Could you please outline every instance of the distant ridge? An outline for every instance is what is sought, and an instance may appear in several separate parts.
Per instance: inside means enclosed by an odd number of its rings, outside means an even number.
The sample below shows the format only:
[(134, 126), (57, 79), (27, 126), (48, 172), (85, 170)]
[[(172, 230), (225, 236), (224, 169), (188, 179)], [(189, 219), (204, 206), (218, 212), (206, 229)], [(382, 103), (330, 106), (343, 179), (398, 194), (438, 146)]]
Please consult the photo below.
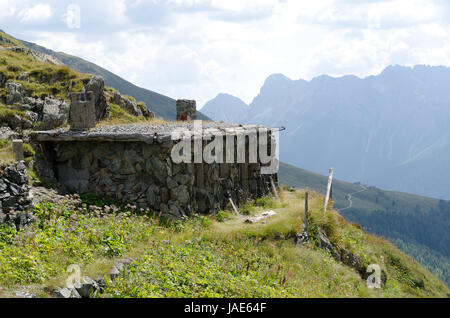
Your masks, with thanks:
[(203, 106), (202, 111), (205, 115), (218, 121), (221, 121), (233, 123), (239, 123), (243, 118), (246, 112), (248, 106), (240, 99), (229, 94), (219, 93), (216, 97), (208, 102)]
[[(274, 127), (283, 126), (287, 129), (280, 135), (280, 157), (282, 161), (319, 173), (334, 165), (342, 180), (359, 181), (386, 189), (450, 200), (450, 127), (447, 122), (450, 117), (450, 91), (447, 86), (450, 81), (450, 68), (443, 66), (416, 65), (412, 67), (395, 65), (386, 67), (380, 74), (362, 78), (352, 75), (337, 77), (322, 75), (308, 81), (301, 79), (293, 80), (281, 74), (271, 74), (249, 106), (234, 104), (233, 113), (239, 114), (239, 122), (250, 124), (259, 124)], [(213, 120), (224, 120), (229, 102), (216, 98), (206, 104), (205, 109)]]

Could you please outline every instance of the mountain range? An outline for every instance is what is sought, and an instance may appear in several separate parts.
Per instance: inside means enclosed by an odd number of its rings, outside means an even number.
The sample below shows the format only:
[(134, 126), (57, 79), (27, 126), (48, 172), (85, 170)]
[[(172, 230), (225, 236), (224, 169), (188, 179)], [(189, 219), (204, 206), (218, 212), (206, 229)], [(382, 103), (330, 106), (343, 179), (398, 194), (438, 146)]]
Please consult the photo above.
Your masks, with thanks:
[(281, 74), (273, 74), (267, 78), (259, 93), (249, 105), (231, 95), (221, 94), (205, 104), (201, 111), (214, 120), (268, 125), (274, 127), (283, 126), (287, 129), (280, 133), (280, 160), (319, 173), (326, 173), (329, 167), (334, 167), (336, 177), (351, 182), (357, 181), (383, 188), (450, 200), (450, 126), (448, 122), (450, 115), (450, 91), (447, 86), (450, 81), (450, 67), (417, 65), (413, 67), (389, 66), (378, 75), (361, 78), (350, 75), (341, 77), (319, 76), (309, 81), (301, 80), (292, 80)]

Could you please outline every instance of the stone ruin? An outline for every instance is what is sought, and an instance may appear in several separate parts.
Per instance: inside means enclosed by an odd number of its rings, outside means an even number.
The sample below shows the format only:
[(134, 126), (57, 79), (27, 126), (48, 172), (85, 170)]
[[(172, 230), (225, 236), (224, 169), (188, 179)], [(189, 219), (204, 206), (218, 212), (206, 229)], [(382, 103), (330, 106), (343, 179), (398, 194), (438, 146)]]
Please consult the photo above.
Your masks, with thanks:
[(70, 98), (71, 96), (70, 116), (69, 114), (70, 122), (70, 130), (83, 130), (95, 127), (96, 123), (95, 95), (91, 90), (86, 93), (71, 93)]
[[(249, 199), (269, 194), (271, 190), (271, 181), (277, 182), (277, 174), (262, 174), (263, 163), (248, 160), (236, 162), (238, 139), (244, 137), (245, 158), (249, 159), (249, 138), (245, 133), (256, 130), (257, 126), (247, 126), (208, 122), (204, 123), (199, 135), (186, 137), (183, 132), (194, 131), (194, 124), (177, 122), (169, 124), (145, 125), (106, 126), (85, 130), (59, 130), (35, 132), (31, 135), (32, 143), (37, 153), (35, 165), (36, 172), (41, 178), (61, 184), (69, 191), (80, 193), (88, 192), (111, 198), (124, 203), (128, 203), (176, 218), (196, 213), (211, 213), (227, 207), (230, 197), (235, 204), (241, 204)], [(199, 143), (202, 153), (207, 148), (211, 130), (220, 131), (226, 136), (227, 143), (232, 140), (233, 150), (232, 161), (226, 151), (225, 146), (215, 154), (224, 159), (214, 163), (198, 162), (175, 162), (172, 155), (173, 148), (184, 139), (192, 145), (191, 154), (194, 158), (195, 143)], [(180, 134), (173, 133), (180, 130)]]
[(32, 205), (32, 197), (28, 183), (28, 178), (26, 174), (26, 167), (24, 161), (20, 161), (5, 167), (0, 167), (0, 224), (7, 223), (16, 226), (16, 228), (20, 228), (32, 221), (32, 215), (29, 211)]
[(188, 121), (195, 120), (196, 118), (196, 104), (195, 100), (180, 99), (176, 101), (176, 115), (177, 113), (176, 119), (179, 121)]

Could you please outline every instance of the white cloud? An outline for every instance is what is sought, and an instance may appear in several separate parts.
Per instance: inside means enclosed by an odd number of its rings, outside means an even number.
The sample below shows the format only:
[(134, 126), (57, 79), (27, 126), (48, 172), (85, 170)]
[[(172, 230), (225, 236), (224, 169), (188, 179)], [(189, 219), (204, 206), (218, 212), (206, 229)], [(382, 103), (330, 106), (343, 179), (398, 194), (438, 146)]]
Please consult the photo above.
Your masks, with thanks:
[(37, 4), (32, 7), (21, 10), (18, 14), (19, 20), (22, 22), (31, 22), (44, 21), (51, 17), (52, 15), (52, 10), (50, 5), (48, 4), (44, 4), (40, 3), (38, 4)]
[(16, 9), (14, 6), (15, 2), (15, 0), (0, 0), (0, 8), (2, 8), (0, 11), (0, 17), (2, 18), (11, 17), (15, 15)]

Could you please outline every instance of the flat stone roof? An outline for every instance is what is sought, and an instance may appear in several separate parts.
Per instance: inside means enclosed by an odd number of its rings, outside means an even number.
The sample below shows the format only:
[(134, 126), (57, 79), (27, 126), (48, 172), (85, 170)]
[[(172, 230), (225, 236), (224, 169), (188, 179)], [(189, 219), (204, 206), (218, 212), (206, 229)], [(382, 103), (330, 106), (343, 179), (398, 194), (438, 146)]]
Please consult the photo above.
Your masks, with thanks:
[[(185, 138), (190, 138), (194, 132), (194, 124), (190, 122), (179, 123), (157, 124), (135, 124), (107, 126), (109, 125), (95, 127), (85, 131), (77, 131), (64, 128), (46, 131), (36, 131), (31, 133), (31, 136), (38, 141), (139, 141), (151, 144), (154, 142), (163, 143), (172, 140), (179, 140)], [(202, 122), (202, 138), (217, 134), (236, 135), (245, 133), (258, 128), (264, 128), (270, 130), (270, 128), (258, 125), (247, 125), (218, 122)], [(196, 131), (195, 134), (200, 136), (200, 131)]]

